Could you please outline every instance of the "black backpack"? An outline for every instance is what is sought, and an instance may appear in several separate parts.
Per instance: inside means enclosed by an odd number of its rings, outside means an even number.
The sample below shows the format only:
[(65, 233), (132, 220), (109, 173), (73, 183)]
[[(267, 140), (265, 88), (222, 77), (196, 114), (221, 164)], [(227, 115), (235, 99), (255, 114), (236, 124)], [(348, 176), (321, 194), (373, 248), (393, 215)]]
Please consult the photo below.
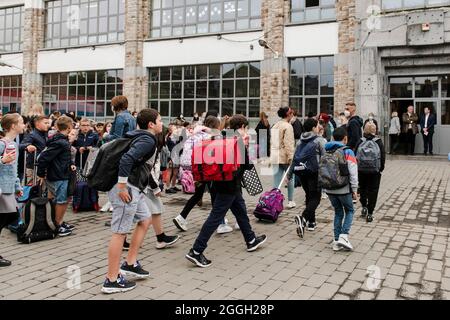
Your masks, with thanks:
[(55, 206), (53, 202), (45, 197), (39, 197), (33, 198), (26, 203), (24, 210), (24, 223), (19, 225), (17, 232), (17, 237), (18, 241), (27, 244), (39, 241), (56, 238), (57, 228), (55, 217)]
[(93, 166), (87, 176), (88, 186), (97, 190), (105, 192), (110, 191), (118, 181), (118, 174), (120, 161), (122, 157), (129, 149), (133, 140), (129, 138), (118, 138), (101, 146), (95, 159)]
[[(131, 145), (135, 138), (119, 138), (105, 144), (100, 147), (91, 170), (87, 174), (87, 178), (88, 186), (98, 191), (107, 192), (111, 190), (118, 181), (119, 165), (123, 155), (129, 150)], [(155, 146), (153, 151), (149, 153), (149, 157), (145, 159), (142, 159), (141, 163), (133, 168), (129, 180), (130, 184), (134, 182), (134, 185), (142, 190), (148, 185), (148, 175), (150, 174), (151, 168), (144, 163), (153, 155), (156, 149), (156, 139), (155, 141)]]

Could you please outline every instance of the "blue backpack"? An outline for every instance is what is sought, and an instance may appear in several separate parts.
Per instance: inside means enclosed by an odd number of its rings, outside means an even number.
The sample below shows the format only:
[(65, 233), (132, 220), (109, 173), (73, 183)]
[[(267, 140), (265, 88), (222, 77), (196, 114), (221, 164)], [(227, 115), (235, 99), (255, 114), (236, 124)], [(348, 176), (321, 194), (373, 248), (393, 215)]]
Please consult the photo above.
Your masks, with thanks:
[(317, 173), (319, 168), (317, 153), (317, 145), (315, 141), (318, 137), (318, 136), (306, 142), (302, 141), (300, 145), (296, 149), (293, 161), (294, 169), (294, 173), (298, 175), (314, 173)]

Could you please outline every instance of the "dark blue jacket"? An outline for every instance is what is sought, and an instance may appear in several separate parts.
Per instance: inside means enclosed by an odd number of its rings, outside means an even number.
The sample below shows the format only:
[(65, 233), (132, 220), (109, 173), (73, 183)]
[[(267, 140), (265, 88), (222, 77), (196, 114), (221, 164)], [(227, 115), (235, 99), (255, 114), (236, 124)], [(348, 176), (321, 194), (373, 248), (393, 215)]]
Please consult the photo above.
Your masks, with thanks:
[[(76, 165), (77, 167), (81, 167), (80, 160), (80, 155), (79, 149), (82, 147), (86, 148), (87, 147), (96, 147), (98, 143), (99, 138), (98, 134), (91, 130), (85, 134), (84, 134), (80, 132), (79, 131), (78, 138), (73, 144), (73, 145), (77, 150), (76, 161)], [(84, 166), (88, 157), (89, 153), (89, 151), (85, 151), (82, 155), (83, 161), (83, 166)]]
[[(435, 126), (437, 123), (435, 114), (430, 113), (429, 116), (427, 126), (428, 124), (428, 132), (430, 133), (434, 133), (434, 130)], [(422, 134), (425, 126), (425, 114), (423, 114), (420, 119), (420, 125)]]
[(68, 140), (68, 137), (58, 132), (53, 137), (48, 140), (46, 147), (41, 153), (38, 159), (38, 168), (37, 173), (38, 177), (42, 177), (46, 176), (49, 181), (70, 180), (70, 166), (73, 165), (71, 158), (71, 146)]
[[(47, 140), (48, 140), (48, 136), (47, 132), (43, 132), (36, 129), (35, 129), (30, 133), (25, 135), (25, 136), (20, 144), (19, 148), (20, 152), (22, 152), (30, 145), (32, 145), (36, 147), (36, 156), (40, 156), (38, 155), (43, 151), (46, 146)], [(27, 162), (26, 167), (30, 169), (33, 169), (34, 155), (28, 155), (27, 153)]]
[(129, 111), (125, 110), (124, 110), (116, 116), (112, 124), (112, 126), (109, 134), (106, 139), (106, 141), (110, 141), (115, 140), (115, 139), (124, 137), (127, 132), (132, 131), (136, 129), (136, 119), (131, 115)]
[(363, 120), (358, 116), (353, 116), (349, 121), (347, 125), (348, 137), (348, 141), (347, 146), (350, 147), (354, 152), (356, 147), (362, 136), (362, 134)]
[(119, 182), (123, 182), (126, 177), (129, 183), (143, 190), (145, 187), (149, 186), (154, 190), (158, 185), (153, 179), (151, 173), (151, 168), (147, 162), (153, 155), (156, 151), (156, 138), (149, 132), (145, 130), (138, 130), (140, 129), (126, 133), (125, 138), (133, 139), (133, 140), (128, 151), (122, 156), (119, 166)]

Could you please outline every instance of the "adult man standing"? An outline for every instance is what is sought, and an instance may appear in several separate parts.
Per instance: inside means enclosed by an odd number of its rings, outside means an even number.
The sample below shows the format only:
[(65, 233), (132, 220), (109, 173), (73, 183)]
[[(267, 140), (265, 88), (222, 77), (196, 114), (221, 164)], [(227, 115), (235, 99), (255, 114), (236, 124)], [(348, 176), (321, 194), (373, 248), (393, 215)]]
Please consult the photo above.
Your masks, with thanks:
[(404, 113), (402, 117), (403, 123), (403, 132), (406, 136), (406, 154), (414, 155), (415, 145), (415, 139), (416, 135), (418, 132), (418, 128), (417, 123), (419, 119), (416, 113), (414, 113), (414, 108), (411, 104), (407, 109), (407, 113)]
[(424, 113), (420, 120), (421, 133), (422, 133), (424, 144), (424, 154), (425, 156), (429, 152), (430, 155), (433, 155), (433, 142), (434, 128), (436, 124), (436, 119), (435, 115), (431, 113), (431, 111), (430, 107), (425, 107), (424, 109)]
[(347, 126), (348, 137), (348, 141), (347, 146), (355, 151), (356, 146), (360, 140), (362, 136), (362, 129), (363, 121), (360, 117), (356, 115), (356, 105), (353, 101), (346, 104), (344, 113), (346, 118), (349, 119)]

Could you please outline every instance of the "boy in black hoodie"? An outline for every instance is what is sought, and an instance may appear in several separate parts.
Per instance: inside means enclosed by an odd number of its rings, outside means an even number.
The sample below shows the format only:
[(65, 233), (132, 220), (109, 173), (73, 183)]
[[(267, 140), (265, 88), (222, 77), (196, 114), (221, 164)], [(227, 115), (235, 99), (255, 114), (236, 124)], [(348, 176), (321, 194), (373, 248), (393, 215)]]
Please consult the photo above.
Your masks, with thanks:
[(236, 134), (239, 138), (239, 144), (246, 146), (240, 149), (245, 151), (245, 163), (240, 166), (232, 181), (212, 181), (212, 187), (215, 193), (215, 197), (212, 210), (204, 224), (192, 248), (186, 256), (187, 259), (198, 266), (204, 268), (211, 265), (211, 261), (206, 258), (203, 253), (207, 246), (207, 243), (214, 232), (222, 222), (229, 208), (235, 216), (239, 226), (247, 245), (247, 251), (252, 252), (265, 242), (267, 237), (263, 235), (257, 237), (251, 227), (249, 219), (247, 215), (246, 205), (242, 195), (241, 182), (244, 171), (250, 169), (254, 166), (249, 163), (248, 154), (248, 137), (247, 133), (248, 127), (248, 120), (242, 115), (235, 115), (230, 120), (230, 129), (235, 130)]
[(27, 153), (33, 155), (27, 155), (26, 162), (26, 177), (30, 178), (32, 175), (34, 167), (34, 155), (35, 153), (37, 158), (46, 146), (48, 138), (48, 118), (44, 116), (37, 116), (34, 121), (34, 128), (32, 132), (26, 135), (20, 144), (19, 149), (22, 153), (25, 149)]
[[(151, 213), (147, 205), (145, 193), (149, 186), (152, 190), (158, 189), (158, 184), (154, 180), (151, 173), (152, 167), (147, 163), (157, 151), (156, 137), (162, 130), (161, 116), (155, 109), (144, 109), (138, 113), (137, 122), (139, 129), (126, 133), (125, 137), (132, 140), (129, 150), (122, 156), (119, 166), (118, 183), (109, 191), (108, 196), (113, 208), (111, 227), (113, 234), (109, 246), (108, 258), (109, 262), (107, 276), (102, 288), (102, 293), (113, 293), (129, 291), (136, 287), (135, 282), (126, 280), (123, 275), (129, 276), (140, 279), (147, 278), (150, 273), (144, 270), (137, 259), (137, 255), (149, 227), (152, 222)], [(132, 229), (135, 223), (137, 224), (132, 236), (130, 247), (126, 261), (119, 267), (123, 247), (126, 236)], [(154, 195), (159, 197), (160, 193)]]
[(39, 156), (37, 174), (38, 175), (41, 185), (45, 179), (49, 193), (49, 196), (55, 200), (55, 217), (58, 228), (58, 236), (66, 236), (71, 234), (75, 226), (62, 222), (68, 206), (68, 183), (70, 178), (71, 172), (77, 170), (71, 159), (71, 146), (68, 140), (68, 136), (73, 127), (72, 120), (66, 116), (61, 116), (56, 122), (57, 132), (52, 138), (48, 140), (46, 147)]

